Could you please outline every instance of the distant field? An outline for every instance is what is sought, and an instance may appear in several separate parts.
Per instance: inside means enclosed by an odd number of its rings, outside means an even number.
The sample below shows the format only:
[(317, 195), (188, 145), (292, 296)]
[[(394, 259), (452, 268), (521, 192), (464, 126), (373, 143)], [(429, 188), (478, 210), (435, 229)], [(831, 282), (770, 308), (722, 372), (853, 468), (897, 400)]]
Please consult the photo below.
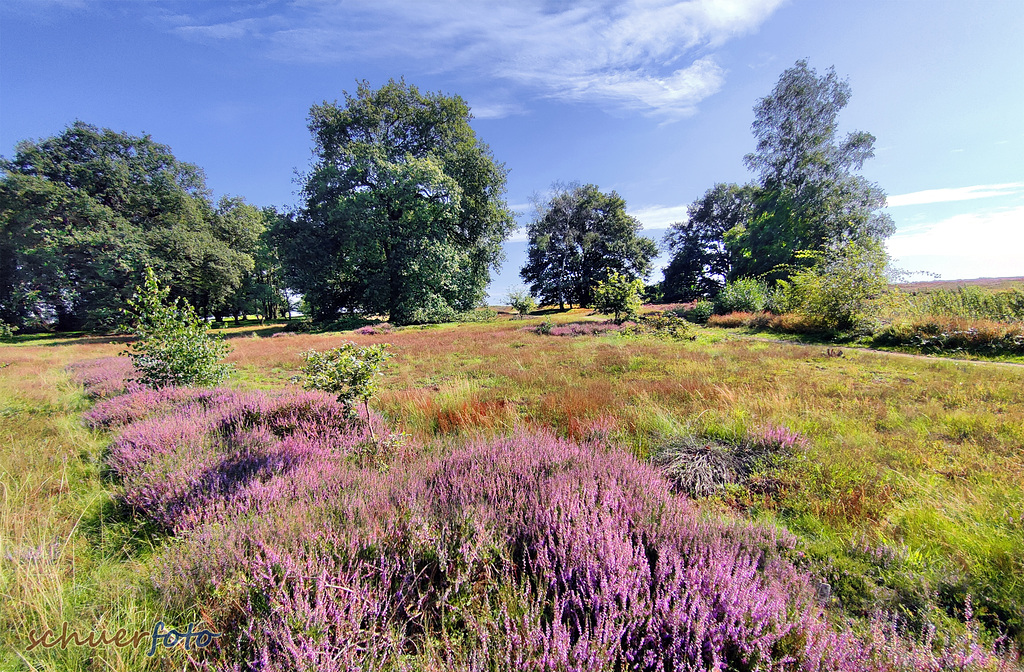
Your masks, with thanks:
[(982, 278), (963, 280), (939, 280), (902, 283), (898, 285), (901, 289), (911, 292), (927, 293), (939, 290), (952, 290), (964, 286), (971, 286), (991, 290), (1007, 290), (1015, 287), (1024, 289), (1024, 276), (1016, 277)]

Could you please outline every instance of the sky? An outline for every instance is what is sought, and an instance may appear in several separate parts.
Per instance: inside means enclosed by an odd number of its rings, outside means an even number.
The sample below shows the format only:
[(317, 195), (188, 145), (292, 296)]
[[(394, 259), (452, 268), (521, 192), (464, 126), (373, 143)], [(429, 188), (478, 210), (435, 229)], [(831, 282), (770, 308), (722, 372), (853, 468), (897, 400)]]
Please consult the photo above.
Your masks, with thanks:
[[(400, 77), (425, 90), (461, 95), (472, 106), (474, 131), (509, 171), (506, 197), (524, 228), (554, 183), (579, 181), (617, 192), (644, 227), (644, 233), (659, 242), (669, 224), (686, 218), (686, 207), (716, 183), (751, 180), (742, 158), (755, 148), (751, 128), (756, 100), (770, 93), (782, 72), (802, 58), (821, 74), (831, 67), (852, 86), (852, 98), (840, 115), (840, 132), (867, 131), (876, 136), (875, 153), (861, 173), (884, 188), (897, 231), (887, 244), (899, 267), (948, 279), (1024, 275), (1024, 3), (1020, 0), (633, 0), (629, 1), (351, 0), (181, 1), (157, 0), (5, 0), (0, 6), (0, 155), (11, 158), (19, 141), (55, 136), (75, 120), (134, 134), (148, 133), (182, 160), (202, 166), (214, 196), (238, 195), (259, 206), (297, 207), (302, 174), (310, 167), (313, 149), (306, 118), (312, 104), (343, 99), (364, 78), (374, 87)], [(526, 256), (522, 231), (506, 244), (507, 259), (489, 288), (493, 300), (522, 283), (517, 274)]]

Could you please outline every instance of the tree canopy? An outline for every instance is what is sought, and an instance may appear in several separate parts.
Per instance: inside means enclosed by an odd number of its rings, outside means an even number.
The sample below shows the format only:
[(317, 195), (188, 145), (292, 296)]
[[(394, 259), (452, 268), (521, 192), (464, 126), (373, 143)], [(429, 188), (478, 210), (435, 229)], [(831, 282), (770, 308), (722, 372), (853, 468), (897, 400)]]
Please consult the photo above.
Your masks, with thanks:
[(891, 218), (881, 210), (885, 205), (885, 191), (856, 173), (873, 154), (874, 136), (858, 130), (839, 138), (838, 115), (852, 95), (849, 83), (838, 78), (832, 67), (821, 77), (802, 59), (782, 74), (772, 92), (757, 103), (752, 129), (757, 143), (755, 151), (745, 157), (745, 164), (756, 174), (756, 181), (744, 186), (718, 184), (689, 207), (687, 222), (672, 224), (664, 243), (673, 256), (665, 272), (665, 300), (687, 300), (715, 293), (725, 278), (760, 277), (770, 280), (783, 279), (810, 263), (805, 251), (823, 251), (841, 246), (848, 241), (881, 241), (895, 231)]
[(858, 130), (838, 138), (838, 116), (851, 97), (850, 83), (839, 79), (832, 67), (822, 77), (802, 59), (782, 74), (771, 94), (761, 99), (755, 108), (754, 135), (757, 141), (756, 150), (744, 158), (747, 166), (757, 174), (759, 182), (751, 220), (731, 230), (725, 238), (732, 262), (731, 277), (761, 275), (785, 278), (800, 261), (796, 252), (825, 249), (850, 240), (884, 239), (896, 230), (889, 215), (878, 211), (885, 207), (885, 193), (880, 187), (856, 173), (873, 154), (874, 135)]
[(56, 137), (18, 143), (13, 160), (0, 159), (0, 317), (8, 323), (56, 322), (58, 329), (111, 328), (118, 323), (118, 312), (142, 281), (145, 267), (152, 267), (174, 297), (183, 297), (207, 312), (239, 285), (242, 274), (252, 268), (250, 249), (263, 224), (240, 199), (224, 199), (216, 208), (210, 201), (202, 170), (191, 164), (178, 161), (167, 146), (154, 142), (149, 136), (137, 137), (77, 121)]
[(403, 81), (391, 81), (376, 91), (364, 80), (353, 95), (346, 93), (344, 104), (324, 103), (311, 108), (308, 124), (315, 142), (315, 163), (306, 180), (303, 193), (305, 204), (296, 217), (280, 221), (276, 232), (290, 285), (304, 295), (316, 318), (328, 318), (343, 310), (388, 314), (393, 323), (437, 321), (474, 307), (482, 300), (491, 269), (501, 258), (501, 245), (515, 224), (503, 197), (507, 172), (470, 128), (470, 111), (462, 97), (422, 92)]
[(652, 240), (638, 235), (642, 224), (625, 212), (625, 202), (616, 192), (602, 193), (596, 185), (556, 186), (553, 195), (546, 204), (538, 206), (538, 215), (529, 228), (528, 259), (520, 274), (530, 285), (531, 294), (540, 297), (542, 304), (564, 306), (568, 304), (593, 305), (595, 286), (616, 272), (626, 275), (630, 280), (649, 276), (651, 259), (657, 254), (657, 247)]
[(670, 224), (662, 243), (672, 258), (664, 271), (663, 300), (668, 302), (685, 301), (713, 296), (721, 289), (731, 267), (729, 254), (725, 244), (725, 233), (748, 222), (753, 211), (756, 188), (742, 185), (718, 183), (688, 207), (686, 221)]

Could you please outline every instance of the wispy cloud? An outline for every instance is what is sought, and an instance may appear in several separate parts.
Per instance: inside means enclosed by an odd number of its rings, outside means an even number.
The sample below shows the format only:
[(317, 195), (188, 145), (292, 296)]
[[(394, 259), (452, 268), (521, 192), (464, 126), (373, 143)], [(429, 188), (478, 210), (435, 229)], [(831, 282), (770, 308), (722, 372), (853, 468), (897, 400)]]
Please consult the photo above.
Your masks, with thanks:
[(643, 225), (645, 229), (664, 229), (669, 227), (672, 223), (686, 221), (687, 219), (687, 205), (665, 206), (657, 205), (647, 207), (629, 212), (629, 214), (638, 219)]
[[(676, 119), (693, 113), (700, 101), (716, 92), (723, 84), (724, 72), (710, 52), (733, 38), (757, 30), (784, 0), (585, 0), (564, 6), (541, 0), (506, 3), (465, 0), (430, 4), (417, 0), (357, 0), (343, 4), (328, 0), (297, 0), (272, 16), (238, 18), (236, 4), (229, 20), (193, 20), (175, 28), (181, 35), (196, 39), (257, 39), (270, 57), (286, 61), (329, 63), (357, 59), (407, 61), (427, 72), (457, 71), (528, 87), (538, 96), (571, 101), (587, 101)], [(515, 106), (492, 104), (476, 113), (483, 118), (516, 112)]]
[(995, 197), (1010, 196), (1020, 193), (1024, 193), (1024, 182), (1000, 184), (926, 190), (888, 197), (886, 203), (887, 207), (895, 207), (913, 205), (921, 205), (937, 203), (970, 200)]

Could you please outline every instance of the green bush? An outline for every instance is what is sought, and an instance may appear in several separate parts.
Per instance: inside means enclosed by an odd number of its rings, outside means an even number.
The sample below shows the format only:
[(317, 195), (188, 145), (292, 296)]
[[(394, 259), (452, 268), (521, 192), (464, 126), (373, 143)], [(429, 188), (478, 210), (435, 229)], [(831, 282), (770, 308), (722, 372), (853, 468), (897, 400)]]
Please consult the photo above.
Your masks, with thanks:
[(338, 401), (342, 403), (350, 417), (355, 417), (354, 403), (361, 401), (366, 409), (368, 424), (369, 420), (368, 400), (376, 393), (382, 365), (392, 356), (387, 351), (389, 344), (383, 343), (360, 347), (351, 341), (337, 348), (325, 351), (312, 350), (301, 353), (305, 363), (302, 368), (305, 379), (303, 386), (307, 389), (320, 390), (336, 394)]
[(706, 324), (708, 320), (714, 312), (715, 305), (712, 301), (706, 300), (699, 300), (690, 309), (683, 311), (683, 317), (688, 321), (699, 324)]
[(915, 303), (920, 313), (926, 315), (953, 318), (980, 320), (991, 320), (1005, 322), (1024, 322), (1024, 291), (1017, 289), (996, 292), (973, 286), (962, 286), (952, 290), (939, 290), (916, 297)]
[(797, 255), (814, 261), (811, 267), (795, 272), (788, 280), (779, 283), (786, 295), (786, 300), (793, 311), (817, 323), (825, 330), (848, 330), (858, 326), (870, 317), (875, 301), (888, 290), (888, 281), (885, 273), (889, 258), (881, 244), (875, 241), (859, 243), (851, 241), (824, 253), (806, 252)]
[(625, 319), (637, 315), (642, 303), (644, 288), (643, 282), (638, 279), (631, 279), (627, 276), (613, 271), (607, 279), (598, 283), (594, 290), (594, 309), (603, 314), (612, 314), (616, 324), (620, 324)]
[(18, 326), (10, 325), (0, 320), (0, 340), (8, 340), (13, 338), (14, 333), (18, 330)]
[(526, 290), (514, 290), (509, 292), (508, 297), (510, 305), (516, 312), (521, 319), (537, 308), (537, 303), (533, 296)]
[(128, 301), (129, 310), (124, 311), (134, 322), (129, 328), (136, 340), (128, 345), (128, 349), (122, 353), (130, 358), (142, 384), (156, 388), (171, 386), (215, 386), (229, 375), (230, 367), (220, 362), (231, 349), (222, 339), (207, 335), (207, 323), (197, 315), (190, 304), (181, 298), (167, 304), (169, 288), (160, 288), (152, 269), (147, 268), (145, 282)]
[(716, 297), (715, 304), (715, 312), (722, 315), (735, 312), (745, 312), (752, 313), (765, 311), (769, 296), (769, 289), (765, 282), (754, 278), (740, 278), (726, 284)]

